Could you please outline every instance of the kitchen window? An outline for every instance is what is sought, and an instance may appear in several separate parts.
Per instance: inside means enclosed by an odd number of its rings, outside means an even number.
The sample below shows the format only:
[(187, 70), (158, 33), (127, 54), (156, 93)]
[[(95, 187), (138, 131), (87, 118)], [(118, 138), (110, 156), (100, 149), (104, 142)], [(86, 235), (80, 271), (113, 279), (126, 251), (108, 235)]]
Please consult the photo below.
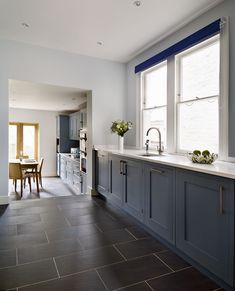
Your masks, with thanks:
[[(142, 76), (143, 92), (143, 108), (142, 112), (143, 128), (143, 146), (147, 140), (145, 135), (149, 127), (156, 127), (160, 129), (162, 136), (162, 145), (166, 148), (167, 139), (166, 141), (167, 119), (167, 63), (166, 61), (159, 64), (153, 68), (144, 72)], [(149, 145), (150, 148), (157, 148), (158, 144), (158, 135), (153, 130), (149, 135), (150, 144)]]
[(218, 153), (219, 149), (219, 91), (220, 52), (220, 44), (219, 37), (216, 36), (193, 47), (176, 56), (176, 95), (177, 137), (177, 152), (185, 152), (192, 151), (196, 149), (203, 150), (207, 149), (212, 152)]
[[(170, 153), (184, 153), (192, 151), (196, 149), (203, 150), (208, 150), (215, 153), (219, 153), (219, 158), (223, 160), (229, 160), (228, 155), (228, 95), (229, 63), (228, 24), (226, 19), (220, 19), (220, 21), (216, 21), (185, 39), (145, 61), (135, 67), (135, 73), (140, 73), (140, 116), (139, 123), (140, 146), (145, 147), (147, 129), (153, 126), (159, 128), (162, 134), (164, 147)], [(151, 145), (152, 149), (157, 149), (158, 143), (158, 136), (154, 130), (149, 140), (153, 140)], [(184, 45), (191, 41), (192, 37), (200, 39), (189, 47), (180, 50), (179, 47)], [(210, 37), (199, 38), (210, 29), (211, 33)], [(157, 65), (150, 65), (156, 61)]]
[(39, 125), (37, 124), (26, 123), (10, 122), (9, 127), (9, 159), (15, 159), (19, 157), (20, 156), (26, 156), (32, 159), (34, 159), (38, 160), (38, 133)]

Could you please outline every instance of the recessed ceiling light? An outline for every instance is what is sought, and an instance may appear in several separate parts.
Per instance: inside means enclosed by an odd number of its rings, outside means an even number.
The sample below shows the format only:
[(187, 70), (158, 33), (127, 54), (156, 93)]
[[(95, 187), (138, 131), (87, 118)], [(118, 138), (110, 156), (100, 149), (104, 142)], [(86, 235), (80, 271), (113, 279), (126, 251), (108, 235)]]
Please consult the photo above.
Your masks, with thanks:
[(101, 45), (99, 46), (103, 45), (103, 42), (102, 41), (97, 41), (97, 45)]
[(30, 26), (28, 23), (24, 22), (20, 24), (25, 28), (29, 28)]
[(141, 6), (142, 2), (141, 4), (141, 1), (135, 1), (134, 0), (133, 5), (137, 7)]

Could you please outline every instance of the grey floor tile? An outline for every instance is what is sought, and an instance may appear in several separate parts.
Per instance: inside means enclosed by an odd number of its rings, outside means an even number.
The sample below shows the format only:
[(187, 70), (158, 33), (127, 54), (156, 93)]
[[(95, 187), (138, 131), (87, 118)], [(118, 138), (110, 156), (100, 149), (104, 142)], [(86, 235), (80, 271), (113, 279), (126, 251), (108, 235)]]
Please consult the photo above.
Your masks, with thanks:
[(0, 250), (4, 250), (16, 248), (21, 247), (29, 246), (37, 244), (47, 243), (47, 239), (44, 232), (36, 234), (20, 235), (12, 236), (1, 238), (0, 239)]
[(112, 221), (112, 218), (105, 213), (103, 212), (98, 212), (100, 213), (96, 213), (79, 216), (71, 216), (67, 217), (67, 218), (69, 222), (72, 226), (88, 224), (93, 224), (102, 221), (106, 222), (107, 221)]
[(49, 241), (52, 241), (63, 240), (66, 238), (80, 238), (84, 236), (100, 233), (100, 230), (93, 224), (87, 224), (89, 225), (85, 225), (70, 227), (68, 227), (60, 229), (51, 229), (47, 230), (47, 234)]
[(165, 246), (156, 240), (152, 238), (146, 238), (138, 240), (120, 244), (118, 244), (116, 246), (120, 251), (127, 259), (132, 258), (138, 257), (153, 253), (162, 251), (167, 249)]
[(127, 229), (132, 235), (138, 239), (147, 237), (151, 237), (150, 236), (146, 231), (141, 228), (137, 226), (132, 226), (134, 227), (127, 227)]
[(58, 205), (58, 206), (61, 210), (75, 208), (80, 208), (95, 207), (94, 202), (92, 201), (85, 201), (75, 203), (74, 202), (68, 203), (63, 203), (63, 202), (59, 204)]
[(165, 266), (162, 262), (152, 255), (143, 257), (133, 260), (127, 261), (120, 263), (101, 268), (97, 269), (102, 279), (105, 283), (109, 290), (111, 290), (119, 288), (133, 284), (171, 272), (170, 269)]
[(3, 225), (9, 225), (24, 224), (36, 222), (41, 220), (40, 215), (38, 214), (34, 214), (32, 215), (13, 216), (8, 216), (1, 218), (0, 222), (0, 226)]
[(107, 221), (98, 222), (96, 223), (99, 228), (103, 231), (105, 232), (108, 231), (118, 229), (123, 229), (127, 227), (127, 225), (125, 225), (116, 220), (105, 220)]
[(77, 274), (69, 276), (55, 280), (34, 285), (23, 288), (19, 288), (19, 291), (77, 291), (106, 291), (106, 290), (98, 276), (96, 272), (94, 271), (90, 271), (79, 274)]
[(48, 258), (65, 255), (82, 250), (82, 248), (80, 244), (77, 240), (66, 239), (66, 240), (48, 243), (48, 244), (37, 245), (35, 246), (24, 248), (19, 248), (18, 251), (18, 257), (19, 263), (25, 263)]
[(54, 278), (58, 277), (53, 260), (44, 260), (46, 261), (37, 262), (29, 264), (20, 265), (18, 266), (1, 269), (0, 270), (0, 290), (8, 289), (17, 287), (42, 281)]
[(91, 206), (83, 208), (68, 208), (60, 210), (63, 215), (67, 217), (74, 216), (80, 216), (94, 213), (103, 212), (103, 209), (95, 205), (94, 205), (92, 206)]
[(42, 232), (49, 229), (58, 229), (62, 228), (69, 227), (69, 225), (67, 221), (63, 219), (64, 220), (55, 220), (51, 221), (41, 222), (22, 224), (18, 224), (17, 227), (17, 233), (20, 234), (30, 234), (35, 233)]
[(42, 213), (40, 213), (40, 215), (42, 222), (52, 221), (59, 220), (59, 221), (64, 220), (64, 216), (61, 212), (60, 210), (53, 210), (53, 211)]
[(4, 215), (9, 216), (15, 216), (28, 215), (37, 214), (46, 213), (50, 213), (52, 211), (57, 211), (59, 212), (58, 208), (56, 206), (52, 206), (48, 205), (49, 206), (42, 206), (28, 207), (16, 209), (7, 209), (7, 210)]
[(162, 253), (156, 254), (158, 258), (159, 258), (163, 261), (171, 268), (175, 271), (185, 268), (190, 266), (190, 264), (189, 264), (174, 253), (170, 251), (167, 251)]
[(172, 273), (172, 274), (151, 280), (148, 281), (149, 285), (155, 290), (160, 291), (190, 291), (211, 291), (216, 289), (219, 288), (214, 282), (209, 279), (193, 268), (189, 268), (184, 270)]
[(1, 250), (0, 253), (0, 268), (2, 268), (16, 265), (16, 250), (14, 249), (12, 250)]
[(132, 241), (134, 240), (133, 236), (132, 236), (124, 229), (116, 229), (118, 230), (109, 231), (102, 233), (98, 233), (93, 235), (87, 236), (82, 236), (79, 240), (82, 246), (86, 249), (95, 248), (107, 245), (116, 244), (116, 243)]
[(11, 225), (3, 226), (5, 225), (0, 225), (0, 237), (10, 236), (18, 234), (17, 233), (17, 225)]
[(138, 283), (134, 285), (127, 287), (125, 287), (117, 290), (121, 291), (151, 291), (152, 289), (144, 282), (140, 283)]
[(116, 251), (114, 247), (111, 246), (102, 248), (83, 251), (78, 253), (66, 256), (60, 257), (55, 259), (60, 275), (62, 276), (82, 271), (97, 267), (106, 265), (117, 262), (123, 261), (123, 259), (121, 255)]

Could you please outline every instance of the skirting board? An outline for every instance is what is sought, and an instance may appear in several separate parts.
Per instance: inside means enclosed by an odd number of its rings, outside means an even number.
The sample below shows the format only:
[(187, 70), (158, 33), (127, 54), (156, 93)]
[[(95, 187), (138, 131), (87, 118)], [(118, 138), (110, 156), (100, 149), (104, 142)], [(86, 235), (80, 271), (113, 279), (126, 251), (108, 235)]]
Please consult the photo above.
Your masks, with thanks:
[(7, 196), (0, 196), (0, 205), (4, 205), (9, 204), (9, 197)]

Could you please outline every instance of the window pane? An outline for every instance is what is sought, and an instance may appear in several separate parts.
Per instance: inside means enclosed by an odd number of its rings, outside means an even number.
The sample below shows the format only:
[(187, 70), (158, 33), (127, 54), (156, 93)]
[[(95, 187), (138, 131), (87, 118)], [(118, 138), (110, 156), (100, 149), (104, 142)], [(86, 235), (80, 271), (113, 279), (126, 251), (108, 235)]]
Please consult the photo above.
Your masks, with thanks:
[(35, 157), (34, 153), (35, 143), (34, 145), (35, 139), (35, 126), (28, 126), (24, 125), (23, 128), (23, 154), (29, 156), (29, 158), (33, 158)]
[(9, 159), (15, 159), (17, 154), (17, 126), (15, 125), (9, 125)]
[[(143, 145), (145, 144), (146, 140), (146, 136), (147, 130), (151, 127), (156, 127), (160, 130), (162, 139), (162, 144), (166, 149), (166, 120), (167, 122), (166, 113), (166, 107), (161, 107), (163, 108), (159, 108), (148, 110), (144, 110), (143, 113)], [(159, 141), (158, 134), (156, 130), (151, 130), (153, 131), (150, 131), (148, 139), (150, 140), (150, 148), (157, 149), (158, 144), (159, 146)]]
[(180, 57), (181, 66), (180, 71), (181, 69), (181, 93), (181, 101), (188, 100), (197, 97), (202, 97), (219, 95), (219, 56), (220, 52), (219, 43), (219, 39), (208, 46), (200, 48), (197, 50), (184, 56)]
[(166, 64), (155, 67), (157, 68), (152, 71), (148, 72), (145, 73), (144, 78), (145, 98), (145, 108), (153, 108), (151, 107), (166, 105), (167, 103), (167, 66)]
[(218, 123), (219, 119), (218, 112), (218, 97), (214, 97), (209, 99), (199, 100), (189, 103), (178, 104), (178, 134), (179, 150), (192, 151), (196, 149), (203, 150), (207, 149), (211, 152), (218, 153), (218, 132), (219, 134)]

